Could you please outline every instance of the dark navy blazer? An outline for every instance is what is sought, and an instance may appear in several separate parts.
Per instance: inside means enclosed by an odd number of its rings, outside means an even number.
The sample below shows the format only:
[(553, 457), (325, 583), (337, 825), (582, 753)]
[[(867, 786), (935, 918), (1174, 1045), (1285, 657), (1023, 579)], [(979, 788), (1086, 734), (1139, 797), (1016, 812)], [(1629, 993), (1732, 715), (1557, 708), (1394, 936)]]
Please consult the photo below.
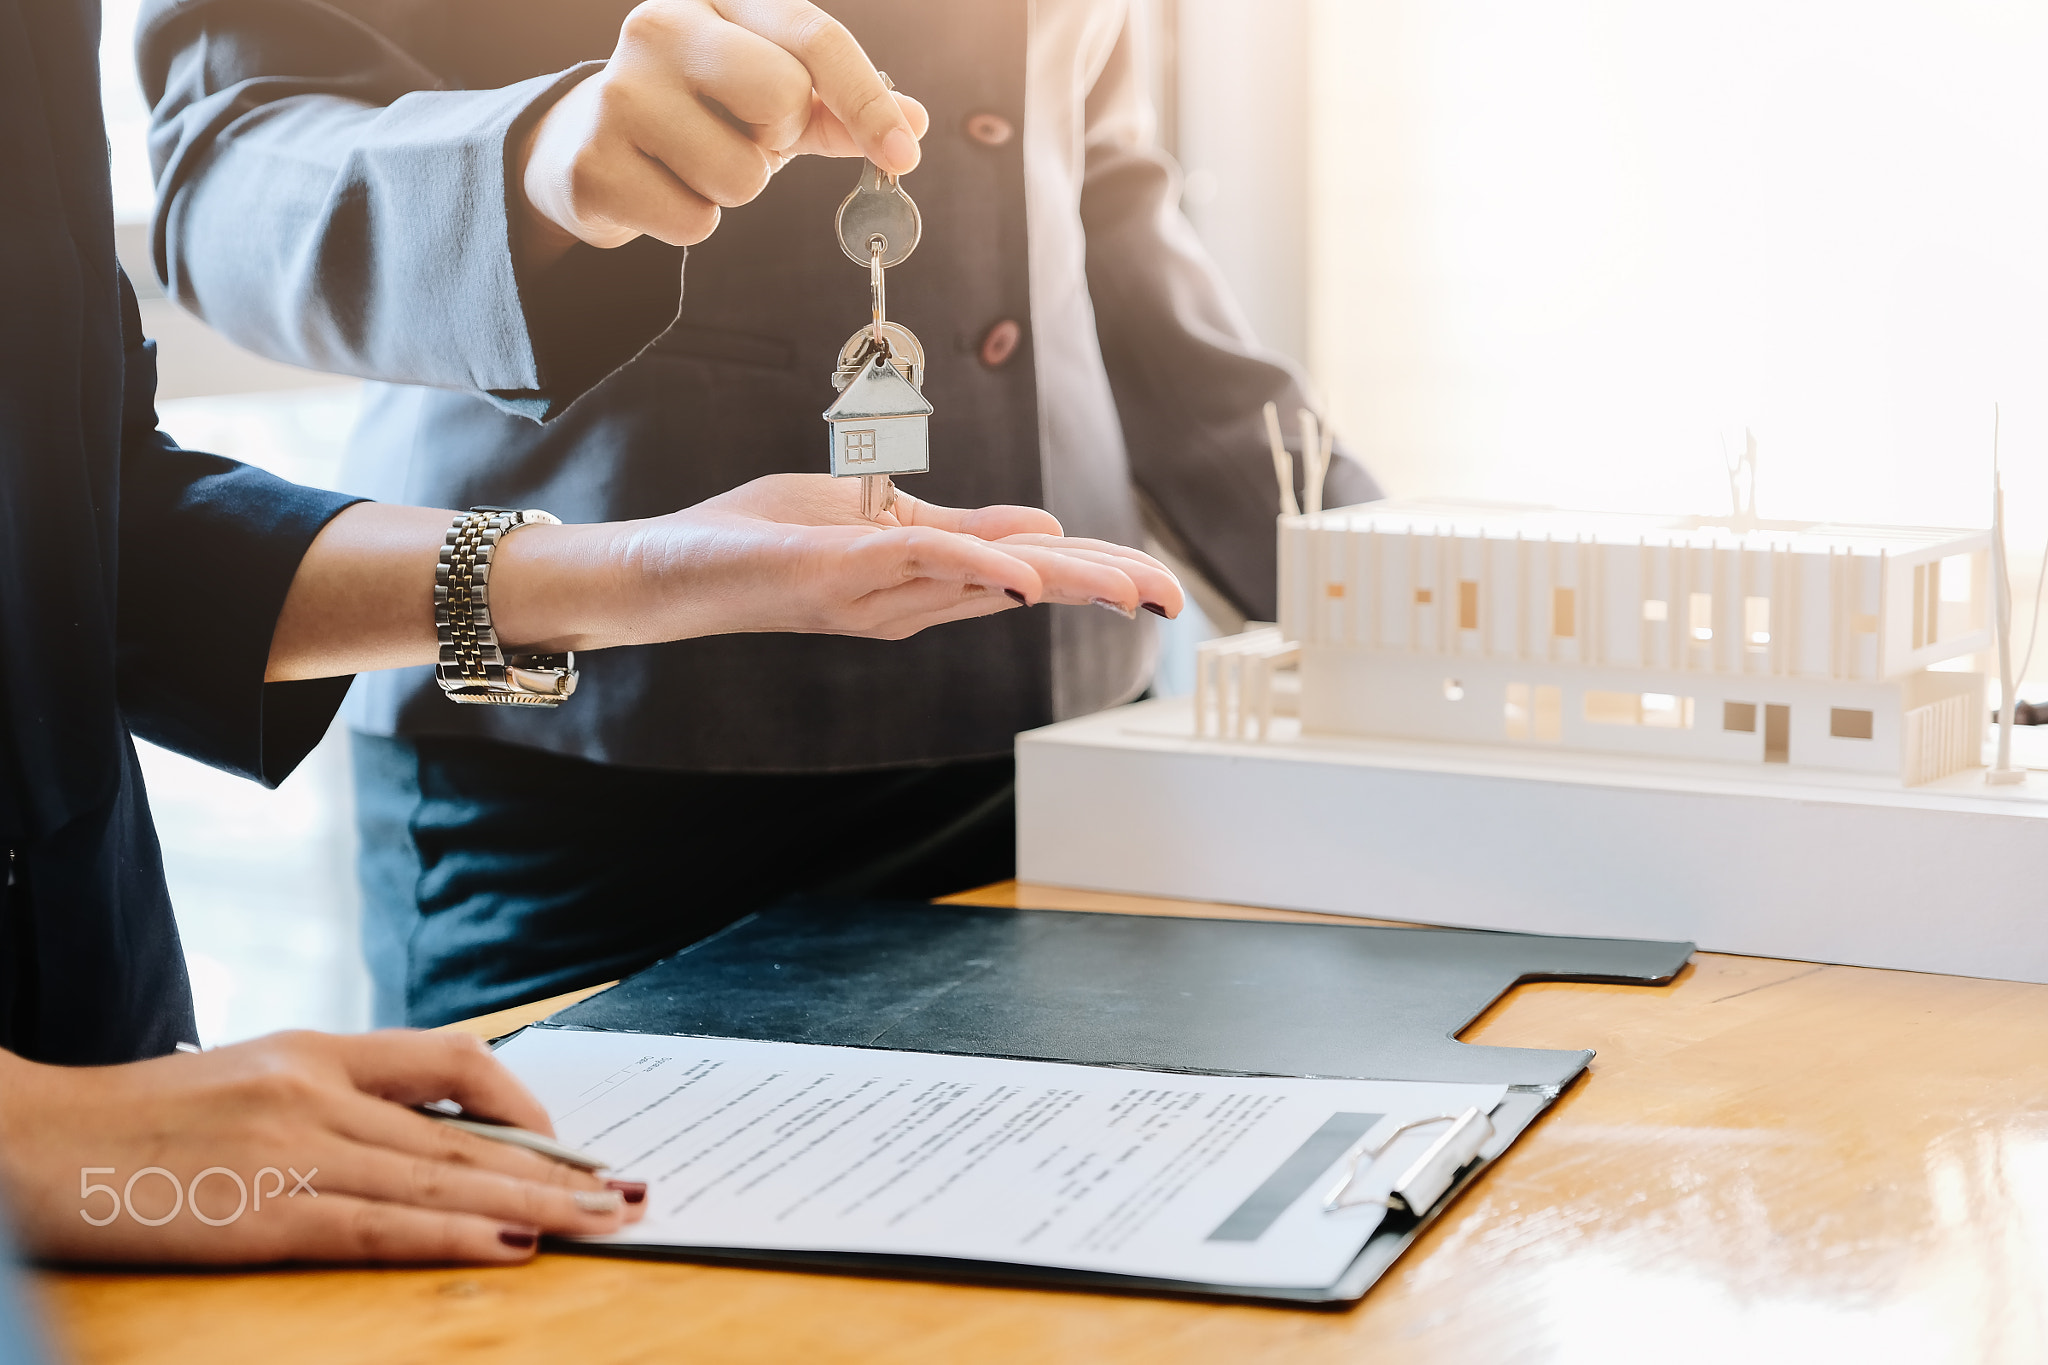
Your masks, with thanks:
[(156, 428), (154, 344), (143, 339), (134, 294), (115, 262), (107, 148), (99, 97), (97, 0), (0, 0), (0, 379), (0, 856), (0, 1046), (39, 1060), (107, 1064), (161, 1053), (194, 1036), (187, 978), (130, 733), (272, 785), (282, 780), (321, 736), (349, 679), (266, 685), (263, 679), (273, 627), (300, 557), (322, 526), (353, 498), (299, 487), (221, 457), (183, 450)]

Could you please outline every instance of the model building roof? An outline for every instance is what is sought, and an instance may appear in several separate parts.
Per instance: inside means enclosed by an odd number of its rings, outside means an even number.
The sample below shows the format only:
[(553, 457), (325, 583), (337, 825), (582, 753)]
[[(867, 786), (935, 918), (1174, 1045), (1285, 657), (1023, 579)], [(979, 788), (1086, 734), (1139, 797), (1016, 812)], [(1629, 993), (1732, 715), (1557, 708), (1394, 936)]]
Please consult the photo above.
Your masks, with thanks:
[(1547, 540), (1598, 544), (1790, 551), (1800, 553), (1904, 554), (1954, 542), (1981, 541), (1987, 532), (1969, 529), (1760, 521), (1745, 529), (1714, 518), (1579, 511), (1547, 507), (1432, 500), (1385, 501), (1346, 507), (1292, 519), (1330, 531), (1371, 532), (1384, 535), (1446, 536), (1464, 539)]
[(930, 415), (934, 408), (889, 362), (886, 356), (878, 353), (823, 414), (827, 421), (904, 417)]

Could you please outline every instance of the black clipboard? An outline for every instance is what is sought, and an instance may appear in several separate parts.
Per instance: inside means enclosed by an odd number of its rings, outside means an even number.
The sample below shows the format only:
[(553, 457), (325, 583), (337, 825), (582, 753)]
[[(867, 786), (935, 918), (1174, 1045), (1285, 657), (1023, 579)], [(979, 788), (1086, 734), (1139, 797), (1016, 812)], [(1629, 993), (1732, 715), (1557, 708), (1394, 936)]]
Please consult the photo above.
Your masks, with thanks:
[(1691, 943), (1444, 930), (1030, 910), (840, 899), (799, 899), (756, 913), (534, 1027), (703, 1036), (998, 1057), (1211, 1074), (1468, 1082), (1506, 1085), (1507, 1097), (1492, 1115), (1493, 1136), (1421, 1214), (1390, 1212), (1337, 1283), (1314, 1289), (1230, 1286), (938, 1258), (570, 1243), (592, 1252), (1324, 1305), (1358, 1300), (1412, 1241), (1586, 1069), (1593, 1052), (1463, 1045), (1453, 1036), (1520, 981), (1564, 980), (1653, 985), (1673, 980), (1694, 951)]

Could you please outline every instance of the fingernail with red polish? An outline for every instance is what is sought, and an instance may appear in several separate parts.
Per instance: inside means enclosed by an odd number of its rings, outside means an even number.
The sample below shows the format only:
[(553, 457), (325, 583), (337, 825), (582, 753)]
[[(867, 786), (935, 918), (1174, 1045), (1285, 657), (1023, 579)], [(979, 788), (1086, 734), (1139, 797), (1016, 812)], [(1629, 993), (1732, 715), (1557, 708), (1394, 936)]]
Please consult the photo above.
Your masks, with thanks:
[(1013, 589), (1005, 589), (1005, 594), (1020, 605), (1028, 605), (1027, 599), (1020, 591)]
[(648, 1187), (645, 1181), (610, 1180), (606, 1182), (608, 1188), (618, 1192), (627, 1204), (636, 1205), (645, 1201)]
[(528, 1250), (537, 1246), (538, 1234), (533, 1230), (510, 1227), (503, 1227), (498, 1234), (499, 1240), (508, 1247), (521, 1250)]
[(1164, 618), (1168, 616), (1167, 611), (1161, 605), (1151, 602), (1143, 602), (1142, 605), (1145, 610), (1157, 616)]

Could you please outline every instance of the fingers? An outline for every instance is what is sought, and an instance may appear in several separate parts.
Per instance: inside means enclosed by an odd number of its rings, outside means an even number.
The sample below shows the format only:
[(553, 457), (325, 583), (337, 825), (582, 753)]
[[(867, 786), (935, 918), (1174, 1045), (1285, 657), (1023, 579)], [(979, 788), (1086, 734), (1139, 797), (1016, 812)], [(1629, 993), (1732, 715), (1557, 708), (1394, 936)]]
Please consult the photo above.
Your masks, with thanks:
[[(843, 542), (843, 576), (839, 579), (857, 599), (919, 580), (994, 590), (1015, 601), (1035, 602), (1043, 599), (1044, 586), (1037, 571), (1024, 557), (1001, 550), (978, 538), (922, 527), (882, 529)], [(1023, 547), (1027, 555), (1043, 554), (1034, 547)]]
[(508, 1143), (499, 1142), (443, 1124), (398, 1105), (366, 1095), (338, 1097), (324, 1116), (329, 1127), (349, 1140), (453, 1166), (463, 1167), (535, 1184), (592, 1191), (606, 1188), (600, 1177)]
[[(676, 107), (667, 92), (644, 90), (608, 71), (573, 88), (541, 119), (528, 143), (519, 181), (531, 213), (570, 237), (601, 248), (618, 247), (644, 233), (672, 245), (692, 245), (709, 236), (719, 223), (719, 206), (675, 173), (696, 166), (687, 134), (708, 138), (705, 161), (714, 168), (700, 176), (730, 199), (733, 185), (745, 181), (749, 156), (764, 182), (767, 172), (763, 153), (693, 100), (686, 100), (680, 129), (662, 124), (663, 110)], [(642, 129), (643, 110), (654, 126)], [(642, 150), (643, 139), (660, 150)]]
[(750, 201), (764, 187), (776, 164), (767, 152), (777, 138), (793, 140), (808, 120), (812, 96), (810, 77), (798, 61), (772, 43), (720, 19), (697, 4), (656, 0), (633, 9), (622, 26), (619, 44), (604, 72), (590, 82), (598, 104), (595, 127), (586, 134), (595, 159), (630, 176), (635, 168), (619, 149), (628, 145), (641, 161), (650, 158), (679, 183), (708, 202), (729, 207)]
[(330, 1191), (417, 1208), (464, 1213), (511, 1225), (533, 1227), (563, 1235), (594, 1235), (617, 1230), (626, 1220), (628, 1210), (622, 1195), (581, 1172), (568, 1172), (578, 1183), (573, 1185), (521, 1178), (497, 1171), (336, 1136), (330, 1148), (320, 1155), (318, 1184), (323, 1197)]
[[(812, 154), (833, 157), (853, 157), (865, 155), (854, 136), (824, 102), (822, 98), (814, 96), (809, 121), (795, 144), (784, 149), (789, 155)], [(909, 126), (920, 140), (928, 128), (929, 115), (922, 103), (899, 91), (891, 91), (892, 95)]]
[(299, 1199), (290, 1219), (266, 1225), (251, 1218), (254, 1244), (219, 1243), (217, 1249), (201, 1247), (192, 1260), (293, 1260), (388, 1263), (450, 1262), (513, 1263), (530, 1259), (537, 1248), (540, 1228), (503, 1221), (479, 1214), (417, 1207), (336, 1193), (324, 1193), (316, 1200)]
[(1035, 532), (1022, 532), (1004, 539), (1023, 544), (1037, 544), (1060, 550), (1081, 550), (1105, 553), (1145, 565), (1161, 573), (1171, 576), (1171, 571), (1160, 561), (1143, 551), (1133, 547), (1097, 539), (1062, 535), (1050, 536)]
[(1182, 610), (1183, 597), (1177, 580), (1151, 557), (1102, 542), (1065, 540), (1052, 536), (1022, 535), (1000, 542), (1005, 556), (1036, 572), (1037, 591), (1004, 588), (1021, 580), (1010, 567), (976, 553), (977, 541), (959, 532), (939, 532), (937, 537), (917, 541), (915, 532), (937, 530), (918, 526), (899, 532), (877, 531), (846, 544), (847, 563), (861, 565), (842, 580), (849, 585), (896, 580), (864, 594), (845, 611), (837, 630), (893, 640), (939, 623), (1002, 611), (1008, 604), (987, 594), (990, 588), (1003, 588), (1011, 604), (1028, 605), (1044, 602), (1099, 605), (1133, 616), (1141, 608), (1169, 618)]
[(725, 113), (748, 130), (753, 141), (762, 147), (787, 151), (799, 142), (812, 120), (817, 103), (811, 75), (798, 59), (771, 41), (737, 24), (713, 21), (669, 54), (677, 84), (715, 102)]
[(1145, 598), (1129, 575), (1117, 567), (1086, 556), (1064, 554), (1058, 551), (1035, 546), (1016, 546), (1010, 551), (1037, 570), (1045, 587), (1043, 601), (1062, 604), (1095, 604), (1109, 607), (1126, 615), (1135, 615)]
[[(1098, 590), (1115, 582), (1090, 573), (1076, 573), (1075, 566), (1083, 564), (1113, 572), (1129, 585), (1129, 597), (1112, 591), (1106, 595), (1121, 609), (1131, 610), (1142, 607), (1168, 619), (1177, 616), (1184, 606), (1183, 590), (1175, 576), (1147, 554), (1104, 542), (1033, 536), (1009, 537), (999, 543), (1038, 567), (1055, 601), (1091, 600), (1099, 603), (1105, 598)], [(1061, 562), (1055, 568), (1025, 552), (1039, 551), (1060, 557)], [(1083, 590), (1097, 593), (1084, 599), (1073, 595)]]
[[(407, 1106), (451, 1098), (467, 1112), (552, 1136), (553, 1127), (543, 1107), (490, 1053), (484, 1043), (462, 1032), (423, 1032), (393, 1029), (329, 1040), (353, 1084), (361, 1091)], [(433, 1121), (414, 1115), (421, 1125), (434, 1129)]]
[(720, 15), (768, 39), (803, 64), (823, 105), (843, 126), (860, 152), (885, 170), (900, 174), (913, 170), (919, 161), (918, 137), (922, 131), (911, 123), (904, 105), (895, 100), (859, 44), (841, 23), (805, 0), (713, 0)]
[(1010, 505), (997, 505), (968, 509), (960, 509), (924, 502), (899, 490), (894, 512), (899, 522), (906, 525), (921, 525), (995, 541), (1017, 535), (1061, 536), (1062, 528), (1056, 518), (1042, 509)]
[(1010, 610), (1021, 605), (1003, 593), (971, 584), (958, 584), (929, 580), (919, 580), (875, 593), (864, 603), (865, 627), (857, 633), (866, 638), (900, 640), (935, 626)]

